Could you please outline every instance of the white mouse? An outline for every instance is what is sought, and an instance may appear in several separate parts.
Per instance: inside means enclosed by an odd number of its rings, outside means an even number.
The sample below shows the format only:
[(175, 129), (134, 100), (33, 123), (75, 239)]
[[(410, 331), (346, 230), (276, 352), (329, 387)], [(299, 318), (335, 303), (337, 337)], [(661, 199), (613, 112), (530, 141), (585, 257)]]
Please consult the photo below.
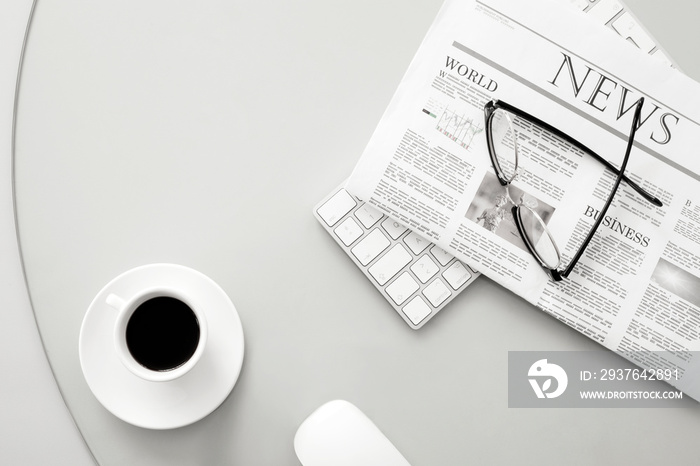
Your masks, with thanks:
[(313, 412), (299, 427), (294, 438), (294, 447), (297, 455), (303, 466), (411, 466), (408, 462), (371, 420), (354, 405), (344, 400), (334, 400), (323, 405)]

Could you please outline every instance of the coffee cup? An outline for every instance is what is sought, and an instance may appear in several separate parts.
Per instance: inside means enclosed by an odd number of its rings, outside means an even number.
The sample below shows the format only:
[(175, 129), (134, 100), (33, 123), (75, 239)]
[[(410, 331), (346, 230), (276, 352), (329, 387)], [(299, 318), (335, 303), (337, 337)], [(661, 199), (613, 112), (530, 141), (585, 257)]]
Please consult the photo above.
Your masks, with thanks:
[(195, 300), (182, 291), (165, 287), (157, 287), (144, 290), (126, 298), (113, 293), (107, 296), (106, 305), (118, 312), (114, 327), (114, 348), (123, 365), (134, 374), (148, 381), (159, 382), (171, 381), (183, 376), (195, 367), (205, 349), (207, 338), (207, 326), (204, 312)]

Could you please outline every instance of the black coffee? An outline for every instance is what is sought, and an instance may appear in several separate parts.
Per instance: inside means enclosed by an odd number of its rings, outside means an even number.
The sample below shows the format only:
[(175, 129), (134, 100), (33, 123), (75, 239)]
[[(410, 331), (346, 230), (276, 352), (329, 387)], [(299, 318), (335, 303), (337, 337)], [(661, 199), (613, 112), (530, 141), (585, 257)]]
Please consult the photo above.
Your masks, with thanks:
[(141, 304), (134, 312), (127, 323), (126, 334), (126, 341), (128, 349), (135, 360), (143, 366), (154, 371), (167, 371), (177, 368), (189, 360), (196, 350), (200, 336), (200, 328), (195, 314), (187, 304), (175, 298), (164, 296), (150, 299)]

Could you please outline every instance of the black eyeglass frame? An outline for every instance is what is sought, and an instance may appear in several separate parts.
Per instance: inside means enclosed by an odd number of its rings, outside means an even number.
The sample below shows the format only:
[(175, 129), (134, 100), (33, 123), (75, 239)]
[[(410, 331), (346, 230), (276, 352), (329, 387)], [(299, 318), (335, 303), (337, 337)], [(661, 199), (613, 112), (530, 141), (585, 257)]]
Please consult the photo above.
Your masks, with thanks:
[(484, 107), (486, 139), (490, 158), (500, 184), (507, 188), (517, 176), (517, 154), (514, 176), (509, 179), (505, 176), (496, 157), (491, 126), (492, 119), (497, 109), (501, 109), (537, 125), (565, 141), (580, 150), (590, 155), (617, 175), (612, 189), (593, 226), (576, 253), (564, 270), (548, 266), (537, 252), (528, 235), (519, 213), (521, 208), (528, 208), (533, 213), (551, 239), (553, 245), (561, 261), (561, 257), (555, 242), (549, 233), (543, 221), (535, 211), (521, 204), (514, 205), (511, 210), (516, 227), (528, 250), (548, 273), (554, 281), (560, 281), (569, 275), (579, 260), (605, 216), (622, 180), (623, 180), (646, 200), (659, 207), (663, 206), (662, 202), (624, 175), (640, 120), (644, 97), (637, 102), (631, 127), (624, 158), (619, 169), (602, 157), (575, 139), (549, 124), (518, 108), (500, 100), (488, 101)]

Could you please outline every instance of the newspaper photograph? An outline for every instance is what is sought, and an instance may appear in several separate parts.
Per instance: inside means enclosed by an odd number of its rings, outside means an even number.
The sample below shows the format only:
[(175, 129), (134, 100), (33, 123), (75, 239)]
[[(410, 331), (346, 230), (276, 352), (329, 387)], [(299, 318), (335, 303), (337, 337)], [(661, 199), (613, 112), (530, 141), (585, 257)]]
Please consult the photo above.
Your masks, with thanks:
[[(700, 85), (639, 48), (629, 46), (611, 30), (589, 20), (566, 4), (544, 0), (521, 3), (498, 0), (447, 0), (433, 23), (349, 180), (347, 189), (577, 331), (648, 369), (678, 369), (679, 378), (668, 382), (696, 399), (700, 399), (700, 362), (692, 353), (700, 349), (700, 157)], [(574, 263), (568, 277), (556, 282), (530, 250), (543, 251), (551, 240), (559, 251), (562, 267)], [(488, 102), (502, 102), (546, 125), (515, 116), (484, 118)], [(618, 190), (614, 190), (632, 133), (634, 137)], [(600, 222), (585, 249), (586, 239), (596, 222)], [(524, 217), (536, 219), (530, 227)], [(565, 136), (549, 131), (547, 124)]]

